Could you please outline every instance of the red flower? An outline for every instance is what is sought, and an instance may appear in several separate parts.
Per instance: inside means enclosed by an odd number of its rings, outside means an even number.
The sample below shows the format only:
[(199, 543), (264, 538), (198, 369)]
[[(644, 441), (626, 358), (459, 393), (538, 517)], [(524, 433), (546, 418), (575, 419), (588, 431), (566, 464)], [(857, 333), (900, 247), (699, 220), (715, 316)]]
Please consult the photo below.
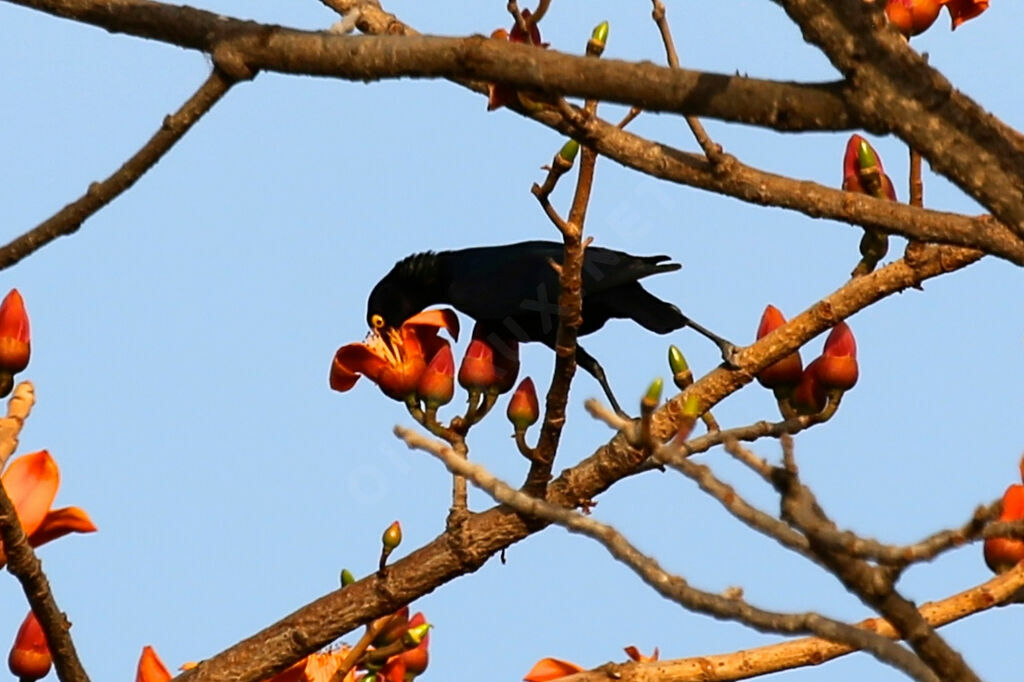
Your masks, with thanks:
[(494, 350), (487, 342), (480, 338), (473, 338), (470, 343), (462, 362), (459, 372), (458, 379), (460, 385), (468, 390), (486, 391), (497, 383), (497, 374), (494, 359)]
[(539, 420), (539, 404), (535, 388), (531, 378), (527, 377), (519, 385), (509, 402), (507, 410), (507, 417), (517, 430), (524, 430)]
[[(423, 673), (427, 668), (429, 661), (429, 632), (426, 632), (415, 647), (407, 650), (397, 656), (403, 663), (407, 674), (414, 677)], [(423, 612), (417, 612), (408, 622), (407, 631), (427, 625)]]
[(840, 322), (834, 328), (826, 340), (822, 356), (813, 363), (819, 383), (826, 389), (848, 390), (856, 384), (859, 372), (856, 356), (856, 345), (854, 337), (848, 325), (844, 322)]
[(989, 4), (988, 0), (947, 0), (945, 4), (952, 20), (952, 29), (954, 30), (963, 23), (979, 15), (987, 9)]
[(9, 668), (13, 675), (23, 681), (41, 679), (47, 675), (52, 665), (52, 657), (41, 626), (34, 613), (30, 610), (18, 631), (9, 655)]
[(458, 334), (458, 322), (453, 311), (446, 309), (424, 311), (408, 319), (398, 328), (372, 332), (366, 341), (348, 344), (338, 349), (333, 360), (330, 375), (330, 387), (341, 392), (349, 390), (362, 374), (376, 383), (387, 396), (397, 400), (404, 400), (415, 392), (429, 360), (448, 343), (438, 336), (439, 329), (444, 328), (456, 339)]
[[(0, 477), (0, 481), (12, 501), (30, 545), (36, 547), (71, 532), (87, 533), (98, 530), (87, 515), (81, 508), (71, 507), (54, 510), (50, 508), (59, 487), (59, 470), (56, 463), (47, 451), (43, 450), (16, 458)], [(7, 562), (0, 542), (0, 568)]]
[(929, 28), (936, 19), (942, 6), (947, 0), (888, 0), (885, 10), (889, 20), (907, 37), (917, 35)]
[(895, 201), (896, 196), (893, 184), (890, 179), (885, 173), (881, 160), (871, 145), (861, 136), (854, 134), (849, 139), (846, 148), (843, 165), (843, 183), (842, 188), (847, 191), (857, 192), (880, 198), (884, 198)]
[(17, 289), (12, 289), (0, 304), (0, 370), (13, 374), (24, 370), (29, 361), (30, 353), (30, 325), (23, 299)]
[[(793, 389), (800, 381), (803, 367), (799, 351), (795, 351), (765, 368), (756, 377), (763, 387), (773, 389)], [(761, 339), (785, 323), (785, 319), (781, 312), (772, 305), (768, 305), (764, 310), (757, 333), (757, 339)]]
[(575, 664), (559, 659), (549, 657), (539, 660), (523, 679), (523, 682), (550, 682), (569, 675), (579, 672), (583, 672), (584, 669)]
[(144, 647), (137, 666), (136, 682), (168, 682), (172, 677), (170, 673), (153, 648), (148, 645)]

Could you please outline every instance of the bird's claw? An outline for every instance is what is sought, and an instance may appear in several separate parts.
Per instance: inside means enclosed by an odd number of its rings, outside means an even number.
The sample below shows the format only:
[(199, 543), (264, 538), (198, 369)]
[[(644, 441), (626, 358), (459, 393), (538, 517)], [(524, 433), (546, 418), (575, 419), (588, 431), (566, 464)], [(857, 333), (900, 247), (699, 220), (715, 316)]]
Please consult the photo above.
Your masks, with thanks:
[(732, 370), (739, 369), (740, 366), (738, 360), (741, 349), (737, 346), (728, 341), (724, 341), (719, 347), (720, 347), (723, 362), (727, 368)]

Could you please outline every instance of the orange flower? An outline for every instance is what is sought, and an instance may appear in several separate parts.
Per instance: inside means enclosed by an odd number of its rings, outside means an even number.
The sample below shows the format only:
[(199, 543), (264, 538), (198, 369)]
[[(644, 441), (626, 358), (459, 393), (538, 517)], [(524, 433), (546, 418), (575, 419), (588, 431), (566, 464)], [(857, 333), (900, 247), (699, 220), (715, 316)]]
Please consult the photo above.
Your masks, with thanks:
[[(91, 533), (97, 529), (84, 511), (76, 507), (71, 507), (54, 510), (50, 507), (56, 495), (59, 484), (59, 471), (56, 463), (47, 451), (43, 450), (17, 458), (10, 465), (0, 478), (1, 483), (12, 501), (30, 545), (36, 547), (71, 532)], [(0, 567), (7, 562), (0, 542)]]
[[(766, 388), (790, 391), (800, 382), (803, 367), (799, 351), (795, 351), (765, 368), (757, 376), (757, 380)], [(768, 305), (764, 310), (757, 333), (757, 340), (762, 338), (784, 324), (786, 320), (780, 311), (772, 305)]]
[[(332, 679), (349, 652), (349, 647), (343, 646), (339, 648), (325, 652), (314, 653), (302, 659), (285, 670), (265, 682), (326, 682)], [(341, 682), (356, 682), (356, 669), (351, 669), (345, 676)]]
[(14, 676), (24, 681), (41, 679), (47, 675), (52, 665), (52, 657), (41, 626), (34, 613), (29, 611), (16, 636), (9, 657), (9, 668)]
[(954, 30), (963, 23), (979, 15), (987, 9), (989, 4), (988, 0), (947, 0), (946, 5), (952, 20), (952, 29)]
[[(423, 673), (427, 668), (429, 661), (429, 631), (422, 638), (416, 646), (403, 652), (397, 656), (403, 663), (405, 670), (405, 674), (414, 677)], [(423, 612), (418, 612), (408, 621), (407, 631), (426, 625), (426, 620)]]
[(825, 342), (822, 356), (812, 363), (815, 367), (815, 375), (822, 387), (829, 389), (849, 390), (856, 384), (859, 373), (856, 357), (856, 343), (851, 330), (845, 322), (840, 322), (835, 326)]
[(889, 20), (907, 37), (917, 35), (928, 29), (937, 18), (942, 5), (947, 0), (888, 0), (885, 10)]
[(446, 309), (424, 311), (408, 319), (398, 328), (371, 332), (366, 341), (348, 344), (338, 350), (333, 360), (330, 375), (330, 387), (341, 392), (348, 391), (362, 374), (377, 384), (386, 395), (397, 400), (404, 400), (415, 392), (421, 376), (425, 372), (427, 361), (448, 343), (437, 335), (443, 327), (456, 339), (458, 334), (458, 322), (453, 311)]
[[(1013, 538), (996, 538), (985, 539), (983, 551), (985, 562), (992, 571), (998, 574), (1008, 571), (1024, 558), (1024, 540)], [(999, 521), (1015, 521), (1024, 520), (1024, 485), (1016, 484), (1009, 486), (1004, 493)], [(1022, 479), (1024, 479), (1024, 457), (1020, 463)]]
[(172, 677), (169, 671), (151, 646), (146, 645), (143, 649), (137, 667), (136, 682), (168, 682)]
[(845, 152), (843, 166), (843, 181), (842, 188), (847, 191), (857, 192), (880, 198), (884, 198), (895, 201), (896, 196), (893, 184), (885, 172), (880, 158), (870, 144), (861, 136), (854, 134), (849, 138)]
[(17, 289), (12, 289), (0, 304), (0, 370), (12, 374), (22, 371), (28, 365), (30, 354), (30, 334), (29, 321), (22, 297)]
[(549, 682), (579, 672), (583, 672), (584, 669), (575, 664), (559, 659), (549, 657), (539, 660), (523, 679), (523, 682)]
[(468, 390), (486, 391), (497, 383), (497, 373), (494, 360), (494, 349), (482, 338), (474, 337), (471, 341), (461, 364), (458, 377), (459, 384)]

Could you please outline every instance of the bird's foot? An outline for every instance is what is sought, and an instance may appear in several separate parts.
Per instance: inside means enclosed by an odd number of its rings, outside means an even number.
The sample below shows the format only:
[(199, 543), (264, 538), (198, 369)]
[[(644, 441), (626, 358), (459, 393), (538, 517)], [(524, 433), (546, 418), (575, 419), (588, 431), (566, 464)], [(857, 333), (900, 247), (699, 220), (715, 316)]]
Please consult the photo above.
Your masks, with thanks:
[(718, 344), (722, 355), (723, 362), (727, 368), (732, 370), (739, 369), (738, 359), (741, 349), (741, 348), (725, 340)]

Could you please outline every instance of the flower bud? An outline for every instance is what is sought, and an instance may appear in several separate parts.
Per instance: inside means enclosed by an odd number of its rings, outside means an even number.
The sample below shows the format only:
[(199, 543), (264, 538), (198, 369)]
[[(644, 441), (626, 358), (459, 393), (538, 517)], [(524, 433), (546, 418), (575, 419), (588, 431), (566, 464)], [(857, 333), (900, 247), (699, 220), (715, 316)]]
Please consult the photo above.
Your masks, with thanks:
[(144, 646), (137, 668), (136, 682), (168, 682), (172, 677), (169, 671), (151, 646)]
[(459, 372), (458, 379), (460, 385), (467, 390), (485, 391), (497, 382), (493, 348), (481, 338), (473, 338), (470, 343), (462, 362)]
[(9, 655), (9, 668), (14, 676), (23, 680), (36, 680), (45, 677), (48, 673), (52, 664), (52, 657), (45, 638), (41, 625), (33, 612), (29, 611), (18, 631)]
[(663, 389), (663, 379), (660, 377), (651, 382), (644, 396), (641, 401), (641, 408), (646, 411), (654, 410), (660, 402)]
[[(802, 371), (802, 361), (798, 350), (790, 354), (763, 369), (757, 374), (757, 379), (761, 385), (767, 388), (786, 391), (791, 390), (800, 382)], [(757, 339), (760, 339), (784, 324), (786, 320), (780, 311), (772, 305), (767, 305), (764, 311), (757, 332)]]
[(538, 399), (532, 378), (528, 377), (520, 383), (509, 402), (507, 410), (507, 417), (517, 430), (524, 430), (538, 421), (540, 413)]
[(436, 408), (450, 402), (454, 393), (454, 362), (450, 346), (446, 342), (435, 354), (420, 377), (417, 388), (417, 396), (426, 403), (428, 408)]
[(17, 289), (12, 289), (0, 304), (0, 370), (12, 374), (22, 371), (28, 365), (30, 354), (30, 330), (29, 321), (22, 297)]
[(340, 576), (341, 587), (346, 587), (356, 582), (356, 578), (349, 569), (342, 569)]
[(558, 154), (558, 156), (568, 164), (572, 166), (581, 146), (579, 144), (576, 140), (570, 139), (563, 145)]
[(600, 56), (603, 52), (606, 46), (610, 26), (608, 21), (603, 21), (593, 29), (591, 37), (586, 46), (586, 53), (591, 56)]
[(847, 191), (857, 192), (883, 199), (896, 200), (895, 190), (890, 178), (886, 175), (880, 158), (870, 144), (861, 136), (854, 134), (849, 138), (844, 156), (842, 188)]
[[(1008, 571), (1024, 558), (1024, 540), (1013, 538), (1005, 538), (998, 537), (985, 539), (983, 551), (985, 562), (992, 571), (998, 574)], [(1002, 509), (998, 521), (1013, 521), (1024, 520), (1024, 485), (1016, 484), (1007, 487), (1002, 500)]]
[(417, 613), (410, 620), (407, 634), (402, 641), (411, 648), (399, 655), (405, 664), (407, 674), (420, 675), (426, 670), (429, 662), (429, 633), (430, 627), (422, 613)]
[(848, 325), (844, 322), (840, 322), (833, 329), (826, 341), (822, 356), (812, 363), (815, 367), (816, 377), (821, 386), (826, 389), (848, 390), (856, 384), (859, 372), (856, 357), (856, 345), (854, 337)]
[(811, 363), (802, 373), (800, 382), (793, 391), (789, 401), (799, 414), (807, 415), (816, 414), (822, 411), (825, 407), (827, 395), (826, 389), (822, 386), (817, 377), (817, 367), (821, 361), (820, 357)]
[(382, 543), (384, 548), (388, 551), (392, 551), (399, 546), (402, 540), (402, 531), (399, 521), (396, 520), (386, 529), (382, 536)]
[(690, 371), (688, 364), (681, 350), (676, 345), (670, 345), (668, 352), (668, 357), (670, 368), (674, 375)]

